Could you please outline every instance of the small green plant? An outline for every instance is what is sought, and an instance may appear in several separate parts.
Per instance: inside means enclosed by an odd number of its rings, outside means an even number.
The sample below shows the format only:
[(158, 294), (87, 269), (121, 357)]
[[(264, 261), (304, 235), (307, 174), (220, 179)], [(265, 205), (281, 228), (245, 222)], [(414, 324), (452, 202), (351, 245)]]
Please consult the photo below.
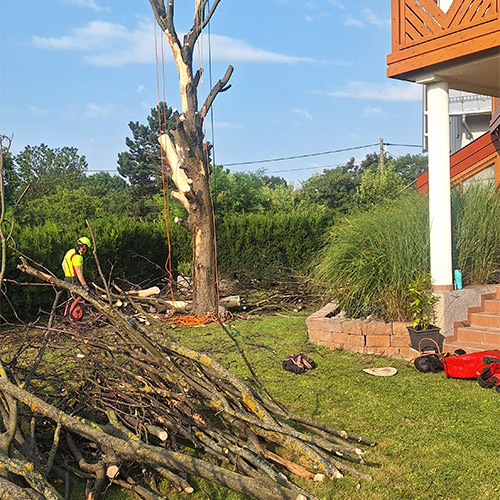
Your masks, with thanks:
[(410, 299), (409, 308), (412, 314), (412, 318), (413, 328), (420, 330), (427, 330), (430, 326), (432, 320), (434, 316), (434, 309), (439, 298), (432, 293), (431, 282), (431, 277), (429, 273), (424, 273), (415, 280), (410, 283), (408, 290)]

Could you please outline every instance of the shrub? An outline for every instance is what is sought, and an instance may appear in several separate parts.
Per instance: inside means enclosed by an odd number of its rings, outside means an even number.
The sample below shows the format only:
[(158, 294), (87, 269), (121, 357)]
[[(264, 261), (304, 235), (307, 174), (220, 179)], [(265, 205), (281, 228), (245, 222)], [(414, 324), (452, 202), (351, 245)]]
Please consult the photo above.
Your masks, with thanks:
[(412, 322), (413, 328), (420, 330), (426, 330), (430, 327), (435, 315), (435, 306), (439, 299), (438, 296), (433, 294), (432, 289), (430, 273), (424, 273), (409, 284), (409, 293), (410, 299), (409, 308), (412, 314)]
[(358, 190), (358, 197), (357, 201), (358, 207), (367, 209), (373, 206), (381, 203), (387, 200), (394, 199), (404, 187), (404, 180), (395, 170), (392, 164), (388, 162), (383, 173), (378, 170), (369, 170), (360, 175), (360, 184)]

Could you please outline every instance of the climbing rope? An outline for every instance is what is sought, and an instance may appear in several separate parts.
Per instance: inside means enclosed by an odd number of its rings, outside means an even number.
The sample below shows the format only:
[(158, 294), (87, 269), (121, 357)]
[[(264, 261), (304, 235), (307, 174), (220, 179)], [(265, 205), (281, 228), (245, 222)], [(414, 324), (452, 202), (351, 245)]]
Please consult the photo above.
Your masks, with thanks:
[[(210, 323), (217, 321), (217, 316), (213, 313), (207, 313), (202, 315), (189, 315), (167, 316), (161, 319), (162, 321), (171, 323), (172, 327), (192, 327), (203, 326)], [(224, 321), (229, 321), (232, 317), (232, 313), (226, 312), (224, 316)]]
[[(170, 230), (169, 223), (169, 217), (170, 209), (169, 204), (168, 181), (168, 166), (166, 158), (166, 154), (160, 146), (160, 156), (164, 217), (167, 240), (168, 255), (164, 266), (168, 276), (171, 300), (174, 301), (172, 267)], [(155, 50), (156, 75), (157, 97), (158, 103), (157, 107), (158, 113), (159, 136), (167, 132), (165, 92), (165, 73), (163, 36), (161, 36), (161, 62), (162, 88), (163, 100), (160, 99), (160, 85), (158, 55), (158, 50), (156, 21), (153, 17), (154, 28)], [(161, 104), (163, 102), (163, 110)]]

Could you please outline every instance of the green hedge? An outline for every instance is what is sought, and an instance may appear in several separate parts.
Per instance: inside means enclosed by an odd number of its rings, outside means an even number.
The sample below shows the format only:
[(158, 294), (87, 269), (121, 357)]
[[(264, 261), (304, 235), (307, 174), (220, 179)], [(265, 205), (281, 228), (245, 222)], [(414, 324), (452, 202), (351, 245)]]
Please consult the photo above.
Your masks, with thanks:
[[(103, 273), (107, 279), (111, 273), (114, 278), (122, 278), (146, 287), (151, 283), (157, 284), (166, 274), (164, 269), (168, 254), (166, 231), (164, 222), (145, 222), (127, 217), (110, 216), (105, 219), (89, 221), (95, 235), (99, 259)], [(63, 277), (61, 262), (66, 251), (74, 246), (77, 239), (83, 235), (90, 237), (88, 229), (80, 223), (63, 227), (53, 222), (47, 222), (36, 226), (26, 225), (16, 227), (14, 238), (18, 250), (59, 277)], [(13, 284), (10, 280), (25, 282), (30, 281), (29, 277), (20, 273), (16, 268), (18, 261), (18, 254), (9, 250), (5, 277), (10, 281), (6, 285), (9, 299), (21, 316), (34, 313), (38, 308), (48, 310), (53, 299), (52, 294), (46, 294), (46, 287), (36, 285), (27, 287)], [(189, 235), (185, 229), (172, 223), (170, 230), (172, 269), (176, 267), (178, 262), (189, 259), (191, 255), (191, 245)], [(84, 258), (84, 270), (87, 280), (100, 283), (96, 264), (91, 252)], [(1, 305), (0, 314), (11, 315), (11, 308)]]
[(217, 229), (217, 246), (219, 271), (224, 274), (240, 277), (245, 276), (255, 279), (267, 281), (271, 280), (279, 273), (287, 273), (291, 269), (302, 272), (306, 271), (322, 243), (325, 232), (331, 223), (331, 216), (325, 214), (313, 215), (285, 214), (267, 215), (257, 214), (226, 216)]
[[(320, 246), (331, 218), (323, 214), (306, 216), (281, 214), (271, 216), (252, 214), (228, 216), (217, 228), (217, 247), (219, 271), (222, 275), (271, 282), (276, 275), (289, 276), (291, 269), (302, 272), (306, 271), (314, 255)], [(116, 279), (125, 279), (145, 287), (158, 284), (166, 275), (164, 268), (168, 253), (165, 223), (161, 218), (154, 222), (147, 222), (124, 216), (112, 215), (89, 221), (95, 234), (99, 260), (105, 277), (111, 275)], [(66, 251), (73, 246), (81, 235), (91, 236), (82, 219), (74, 219), (63, 226), (49, 221), (42, 224), (17, 226), (14, 234), (17, 249), (58, 276), (62, 278), (61, 261)], [(53, 299), (52, 294), (46, 294), (47, 288), (39, 285), (31, 286), (19, 286), (7, 282), (9, 298), (19, 313), (33, 314), (39, 307), (48, 311)], [(179, 263), (191, 262), (192, 252), (190, 237), (184, 228), (172, 223), (170, 229), (172, 268), (175, 273)], [(7, 264), (7, 279), (25, 282), (31, 279), (17, 271), (18, 255), (11, 250)], [(100, 282), (93, 256), (89, 253), (84, 260), (85, 275), (88, 281)], [(8, 314), (10, 308), (2, 307), (0, 314)]]

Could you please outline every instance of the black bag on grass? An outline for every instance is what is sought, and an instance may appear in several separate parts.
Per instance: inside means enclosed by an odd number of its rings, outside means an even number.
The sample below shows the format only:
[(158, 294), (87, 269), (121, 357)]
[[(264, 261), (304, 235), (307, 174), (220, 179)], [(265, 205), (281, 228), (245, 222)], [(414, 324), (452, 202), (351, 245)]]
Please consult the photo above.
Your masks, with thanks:
[(283, 368), (287, 371), (297, 374), (301, 374), (307, 370), (313, 369), (316, 367), (316, 363), (312, 359), (305, 355), (300, 353), (298, 354), (292, 354), (288, 355), (282, 363)]

